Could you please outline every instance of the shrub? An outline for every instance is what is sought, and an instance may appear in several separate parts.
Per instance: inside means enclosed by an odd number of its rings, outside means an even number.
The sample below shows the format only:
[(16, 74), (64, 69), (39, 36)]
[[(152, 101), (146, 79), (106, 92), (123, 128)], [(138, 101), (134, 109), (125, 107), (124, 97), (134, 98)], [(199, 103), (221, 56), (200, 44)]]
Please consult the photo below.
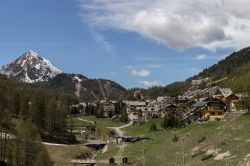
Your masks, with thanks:
[(150, 129), (152, 131), (157, 131), (157, 129), (158, 131), (157, 126), (155, 122), (151, 124)]
[(175, 134), (173, 138), (172, 139), (172, 140), (174, 143), (179, 141), (179, 137)]

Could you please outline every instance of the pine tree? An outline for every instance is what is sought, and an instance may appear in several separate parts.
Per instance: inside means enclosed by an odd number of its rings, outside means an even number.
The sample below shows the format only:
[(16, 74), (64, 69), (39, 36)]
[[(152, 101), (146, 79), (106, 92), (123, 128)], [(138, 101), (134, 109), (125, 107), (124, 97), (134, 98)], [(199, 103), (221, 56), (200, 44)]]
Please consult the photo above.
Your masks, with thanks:
[(36, 166), (52, 166), (53, 164), (53, 163), (50, 158), (47, 151), (43, 146), (38, 153), (38, 155), (37, 155), (33, 165)]

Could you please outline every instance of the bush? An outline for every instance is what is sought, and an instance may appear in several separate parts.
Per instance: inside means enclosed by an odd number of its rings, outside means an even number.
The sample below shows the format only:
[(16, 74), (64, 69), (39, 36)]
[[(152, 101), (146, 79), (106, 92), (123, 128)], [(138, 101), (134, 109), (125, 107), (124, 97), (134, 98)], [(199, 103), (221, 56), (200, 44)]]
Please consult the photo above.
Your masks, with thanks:
[(181, 121), (180, 117), (173, 115), (169, 115), (167, 116), (163, 119), (162, 124), (161, 122), (162, 127), (166, 129), (167, 128), (171, 128), (176, 127), (176, 128), (180, 127), (182, 122)]
[(172, 139), (172, 140), (174, 143), (179, 141), (179, 137), (175, 134), (173, 138)]
[(150, 129), (152, 131), (157, 131), (157, 129), (158, 131), (157, 126), (155, 122), (151, 124)]

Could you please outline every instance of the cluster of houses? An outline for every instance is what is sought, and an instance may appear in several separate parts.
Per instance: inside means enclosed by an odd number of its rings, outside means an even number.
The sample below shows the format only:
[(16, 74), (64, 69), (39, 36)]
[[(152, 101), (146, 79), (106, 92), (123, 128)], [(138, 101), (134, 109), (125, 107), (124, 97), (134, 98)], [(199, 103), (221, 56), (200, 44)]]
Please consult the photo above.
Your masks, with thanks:
[[(185, 122), (188, 123), (192, 122), (194, 120), (202, 120), (219, 121), (223, 120), (226, 112), (232, 112), (240, 110), (240, 100), (247, 95), (242, 94), (234, 94), (230, 88), (223, 88), (216, 86), (203, 89), (191, 89), (181, 95), (176, 97), (172, 97), (162, 96), (156, 99), (152, 100), (124, 101), (121, 102), (126, 106), (126, 110), (129, 120), (139, 124), (144, 122), (150, 119), (155, 118), (163, 117), (171, 115), (177, 116)], [(115, 116), (115, 106), (117, 103), (117, 101), (104, 101), (106, 100), (100, 102), (104, 104), (104, 115), (108, 117)]]

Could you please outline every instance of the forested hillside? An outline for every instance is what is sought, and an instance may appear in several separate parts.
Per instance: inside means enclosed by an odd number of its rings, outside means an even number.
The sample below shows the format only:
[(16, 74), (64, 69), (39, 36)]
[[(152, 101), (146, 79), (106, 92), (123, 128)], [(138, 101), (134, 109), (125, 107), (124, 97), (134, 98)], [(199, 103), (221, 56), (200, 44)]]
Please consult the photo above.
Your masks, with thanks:
[[(225, 77), (229, 77), (220, 83), (214, 84), (223, 87), (227, 87), (231, 88), (235, 92), (243, 92), (250, 93), (250, 48), (248, 47), (236, 52), (235, 52), (230, 55), (216, 64), (203, 70), (203, 71), (196, 75), (187, 79), (187, 80), (180, 82), (175, 82), (164, 87), (154, 87), (147, 89), (140, 89), (145, 97), (146, 98), (155, 98), (162, 95), (176, 96), (181, 94), (191, 87), (191, 81), (195, 79), (200, 79), (204, 78), (209, 77), (211, 82), (212, 82)], [(127, 96), (131, 97), (133, 91), (139, 90), (135, 88), (128, 91)], [(207, 86), (207, 83), (201, 85), (201, 89)]]
[(74, 96), (77, 89), (77, 84), (79, 84), (78, 89), (79, 87), (79, 97), (80, 101), (86, 101), (91, 102), (105, 99), (105, 97), (111, 99), (117, 99), (121, 96), (123, 96), (126, 90), (125, 88), (115, 82), (110, 80), (100, 79), (89, 79), (79, 74), (68, 74), (64, 73), (58, 75), (52, 79), (46, 82), (42, 82), (35, 84), (36, 87), (40, 87), (41, 88), (50, 90), (58, 93), (62, 93), (62, 92), (70, 94)]
[(195, 76), (188, 79), (188, 80), (202, 78), (209, 77), (213, 77), (214, 79), (218, 79), (225, 76), (234, 76), (237, 74), (245, 74), (242, 72), (246, 72), (250, 70), (250, 48), (248, 47), (236, 52), (232, 53), (231, 55), (220, 61), (216, 64), (210, 67), (203, 70), (202, 72)]
[(127, 99), (131, 100), (135, 100), (135, 98), (133, 96), (133, 92), (136, 91), (141, 91), (145, 99), (155, 99), (159, 96), (177, 96), (181, 94), (187, 90), (190, 86), (191, 85), (187, 82), (175, 82), (165, 86), (151, 87), (147, 89), (139, 88), (134, 88), (127, 90), (125, 97)]
[(67, 113), (67, 105), (74, 101), (66, 95), (59, 95), (45, 91), (41, 89), (33, 88), (29, 85), (7, 80), (4, 76), (0, 75), (0, 133), (2, 133), (0, 137), (0, 166), (6, 160), (8, 165), (41, 165), (52, 165), (45, 149), (40, 142), (41, 140), (46, 141), (46, 140), (59, 142), (59, 140), (64, 143), (69, 142), (73, 142), (74, 138), (70, 134), (66, 134), (67, 125), (66, 121)]
[(214, 81), (220, 79), (224, 77), (228, 77), (229, 78), (224, 81), (220, 82), (219, 85), (222, 86), (232, 88), (234, 92), (245, 92), (250, 93), (250, 72), (249, 74), (250, 68), (250, 48), (248, 47), (236, 52), (232, 53), (231, 55), (220, 61), (216, 64), (210, 67), (203, 70), (202, 72), (195, 76), (188, 79), (186, 82), (190, 82), (193, 79), (197, 79), (201, 78), (210, 77), (212, 81)]

